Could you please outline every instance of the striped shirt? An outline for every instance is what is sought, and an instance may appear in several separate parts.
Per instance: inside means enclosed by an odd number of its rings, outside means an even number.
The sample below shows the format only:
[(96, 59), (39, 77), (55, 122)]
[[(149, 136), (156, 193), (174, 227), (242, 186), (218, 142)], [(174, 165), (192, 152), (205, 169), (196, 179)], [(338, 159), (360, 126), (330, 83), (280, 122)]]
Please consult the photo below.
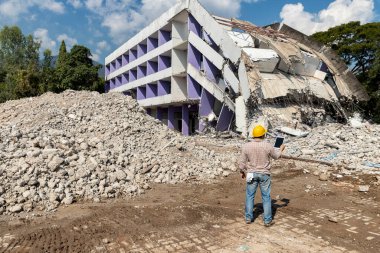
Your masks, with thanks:
[(270, 158), (277, 159), (280, 157), (281, 153), (280, 151), (275, 149), (271, 143), (261, 140), (256, 139), (251, 142), (247, 143), (242, 146), (242, 150), (241, 157), (239, 163), (240, 170), (248, 173), (251, 172), (256, 172), (270, 175), (270, 171), (271, 167)]

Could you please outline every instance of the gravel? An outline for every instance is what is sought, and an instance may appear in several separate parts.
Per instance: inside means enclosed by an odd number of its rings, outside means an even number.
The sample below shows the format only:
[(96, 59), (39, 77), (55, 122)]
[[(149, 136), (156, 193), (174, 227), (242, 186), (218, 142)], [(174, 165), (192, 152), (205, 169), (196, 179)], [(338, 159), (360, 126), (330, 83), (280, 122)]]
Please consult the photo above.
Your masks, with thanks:
[(0, 105), (0, 213), (8, 214), (36, 210), (52, 211), (61, 205), (67, 205), (82, 200), (98, 202), (102, 199), (122, 197), (126, 198), (143, 193), (153, 183), (168, 183), (173, 184), (197, 178), (202, 181), (209, 181), (217, 177), (223, 177), (235, 170), (236, 153), (214, 152), (206, 147), (197, 145), (197, 137), (183, 137), (179, 132), (168, 129), (165, 125), (146, 114), (144, 109), (139, 107), (136, 101), (130, 97), (115, 93), (101, 94), (94, 92), (76, 92), (68, 90), (60, 94), (47, 93), (39, 97), (6, 102)]

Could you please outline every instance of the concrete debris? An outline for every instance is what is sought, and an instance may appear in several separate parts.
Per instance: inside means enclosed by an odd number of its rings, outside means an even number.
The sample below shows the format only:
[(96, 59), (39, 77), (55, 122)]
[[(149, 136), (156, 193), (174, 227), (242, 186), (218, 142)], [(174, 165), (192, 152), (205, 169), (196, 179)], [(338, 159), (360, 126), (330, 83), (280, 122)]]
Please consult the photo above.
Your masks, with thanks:
[(297, 129), (293, 129), (288, 127), (281, 127), (280, 130), (280, 132), (288, 134), (293, 136), (300, 137), (306, 137), (309, 133), (310, 132), (302, 131)]
[(116, 93), (105, 94), (101, 95), (95, 92), (81, 92), (67, 91), (61, 94), (47, 93), (39, 97), (6, 102), (0, 105), (0, 213), (15, 213), (34, 209), (52, 211), (62, 204), (67, 205), (79, 200), (86, 200), (98, 202), (102, 199), (133, 196), (143, 193), (153, 182), (174, 184), (194, 178), (207, 181), (219, 177), (226, 176), (235, 169), (236, 153), (216, 153), (206, 147), (197, 145), (196, 137), (185, 137), (176, 131), (170, 130), (160, 122), (149, 116), (131, 97)]
[(361, 192), (368, 192), (370, 187), (369, 185), (359, 185), (358, 191)]
[(285, 155), (301, 158), (310, 159), (329, 162), (330, 164), (346, 170), (357, 172), (365, 172), (371, 174), (380, 174), (378, 163), (369, 161), (380, 161), (380, 125), (372, 125), (368, 123), (363, 123), (363, 127), (359, 128), (355, 128), (350, 125), (336, 124), (328, 124), (314, 128), (307, 137), (300, 138), (289, 136), (285, 138), (287, 148), (285, 151)]
[(323, 173), (319, 175), (319, 180), (324, 181), (328, 181), (329, 177), (329, 175), (324, 173)]

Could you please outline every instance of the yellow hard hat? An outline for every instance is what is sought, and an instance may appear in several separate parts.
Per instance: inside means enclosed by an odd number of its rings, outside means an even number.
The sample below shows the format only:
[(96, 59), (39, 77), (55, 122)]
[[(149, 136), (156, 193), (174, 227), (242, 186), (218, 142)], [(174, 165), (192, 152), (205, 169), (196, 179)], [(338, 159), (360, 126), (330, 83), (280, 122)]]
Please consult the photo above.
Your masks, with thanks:
[(266, 135), (264, 134), (268, 131), (261, 125), (256, 125), (258, 126), (255, 126), (252, 132), (252, 134), (254, 138), (261, 137), (264, 135)]

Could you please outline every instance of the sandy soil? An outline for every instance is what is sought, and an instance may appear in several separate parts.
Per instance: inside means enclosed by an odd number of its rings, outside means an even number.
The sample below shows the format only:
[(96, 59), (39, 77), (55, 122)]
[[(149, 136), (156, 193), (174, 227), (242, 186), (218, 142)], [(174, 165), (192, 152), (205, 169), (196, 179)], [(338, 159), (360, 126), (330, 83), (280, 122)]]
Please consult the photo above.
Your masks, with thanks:
[[(343, 179), (339, 181), (319, 181), (317, 177), (290, 166), (288, 161), (280, 161), (274, 168), (272, 192), (275, 225), (269, 228), (262, 227), (261, 208), (261, 198), (257, 197), (256, 208), (258, 216), (252, 225), (244, 224), (243, 210), (244, 204), (245, 184), (237, 174), (218, 179), (213, 184), (201, 184), (196, 182), (174, 185), (156, 185), (144, 195), (131, 200), (116, 200), (98, 203), (77, 203), (68, 207), (62, 207), (54, 214), (25, 214), (19, 217), (0, 216), (0, 252), (379, 252), (380, 244), (380, 213), (379, 202), (380, 192), (378, 187), (372, 185), (368, 193), (357, 192), (357, 182), (350, 179)], [(359, 179), (368, 183), (375, 180), (371, 176)], [(312, 165), (308, 170), (313, 171)]]

